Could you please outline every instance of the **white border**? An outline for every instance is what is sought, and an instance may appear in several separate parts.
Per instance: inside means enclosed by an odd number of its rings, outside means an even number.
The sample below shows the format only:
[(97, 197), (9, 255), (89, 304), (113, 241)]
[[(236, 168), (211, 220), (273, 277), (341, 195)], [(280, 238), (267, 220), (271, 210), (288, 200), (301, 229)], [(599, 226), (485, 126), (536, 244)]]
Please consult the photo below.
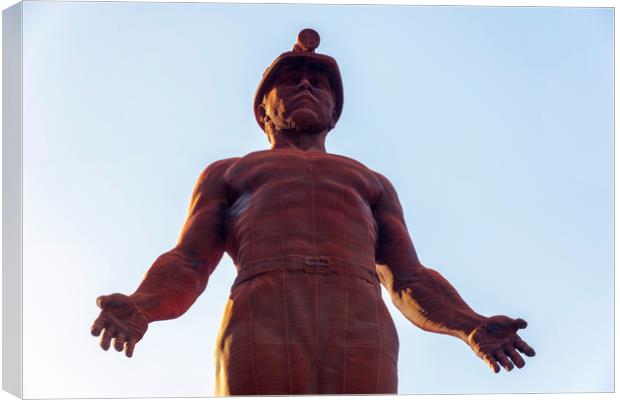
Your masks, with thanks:
[[(390, 0), (382, 4), (405, 5), (454, 6), (497, 6), (540, 7), (609, 7), (615, 9), (616, 1), (611, 0), (603, 1), (577, 1), (555, 0), (523, 1), (514, 0), (494, 1), (477, 0), (473, 2), (460, 0), (436, 1), (430, 0), (422, 1), (400, 0)], [(577, 393), (569, 394), (518, 394), (496, 395), (414, 395), (399, 395), (398, 399), (431, 399), (435, 400), (448, 399), (452, 400), (465, 399), (533, 399), (541, 397), (554, 400), (591, 399), (596, 400), (620, 397), (615, 393), (593, 393), (581, 394)], [(285, 4), (289, 3), (298, 4), (306, 3), (319, 4), (378, 4), (379, 0), (374, 1), (364, 0), (343, 0), (335, 1), (325, 0), (303, 1), (295, 0), (279, 1), (246, 0), (242, 3), (274, 3)], [(1, 334), (4, 343), (11, 343), (21, 349), (21, 336), (6, 338)], [(0, 9), (4, 10), (20, 2), (15, 0), (0, 0)], [(208, 2), (206, 1), (166, 0), (130, 0), (134, 2)], [(2, 392), (0, 396), (0, 400), (12, 398), (9, 394)], [(4, 323), (5, 304), (4, 281), (3, 284), (3, 321)], [(337, 399), (360, 399), (355, 396), (338, 396)], [(217, 3), (241, 3), (241, 1), (221, 0)], [(618, 172), (614, 157), (614, 182)], [(4, 383), (5, 373), (3, 369), (3, 390), (7, 388), (8, 381)], [(615, 235), (615, 222), (614, 224), (614, 244), (617, 248), (617, 235)], [(616, 112), (615, 95), (615, 73), (614, 76), (614, 109)], [(264, 399), (278, 399), (283, 397), (274, 397), (260, 396)], [(618, 371), (617, 358), (614, 358), (615, 371)], [(66, 1), (102, 1), (100, 0), (62, 0)], [(614, 295), (614, 310), (617, 310), (617, 301)], [(615, 185), (614, 187), (614, 211), (616, 206)], [(616, 336), (618, 331), (615, 318), (614, 325)], [(616, 42), (617, 34), (614, 28), (614, 45)], [(618, 145), (614, 139), (614, 155)], [(21, 366), (16, 366), (18, 371), (21, 379)], [(2, 356), (4, 362), (7, 355), (3, 350)], [(3, 202), (8, 200), (5, 193), (3, 193)], [(3, 118), (11, 117), (12, 113), (7, 113)], [(3, 150), (3, 158), (8, 156)], [(103, 0), (107, 1), (125, 1), (123, 0)], [(2, 113), (6, 111), (3, 104)], [(4, 231), (3, 234), (3, 245), (6, 245), (4, 241)], [(388, 396), (372, 396), (382, 398)], [(177, 398), (161, 398), (170, 400)], [(3, 257), (3, 272), (5, 266)], [(555, 368), (551, 364), (548, 368)], [(617, 277), (614, 273), (614, 282)], [(614, 120), (614, 133), (615, 131), (615, 118)], [(615, 53), (614, 55), (614, 67), (615, 65)], [(615, 264), (615, 252), (614, 254), (614, 266)], [(2, 332), (5, 336), (8, 332)], [(12, 151), (7, 153), (14, 154)], [(19, 287), (21, 292), (21, 283)], [(19, 103), (21, 108), (21, 100)], [(0, 116), (1, 121), (3, 116)]]

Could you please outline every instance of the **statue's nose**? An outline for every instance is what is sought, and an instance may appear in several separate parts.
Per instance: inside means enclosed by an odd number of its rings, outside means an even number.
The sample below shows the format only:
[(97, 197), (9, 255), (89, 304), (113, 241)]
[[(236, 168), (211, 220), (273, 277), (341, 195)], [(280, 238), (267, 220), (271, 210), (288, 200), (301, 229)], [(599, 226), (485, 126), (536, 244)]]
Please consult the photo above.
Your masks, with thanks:
[(305, 89), (311, 90), (312, 86), (310, 82), (307, 78), (302, 78), (299, 84), (300, 88)]

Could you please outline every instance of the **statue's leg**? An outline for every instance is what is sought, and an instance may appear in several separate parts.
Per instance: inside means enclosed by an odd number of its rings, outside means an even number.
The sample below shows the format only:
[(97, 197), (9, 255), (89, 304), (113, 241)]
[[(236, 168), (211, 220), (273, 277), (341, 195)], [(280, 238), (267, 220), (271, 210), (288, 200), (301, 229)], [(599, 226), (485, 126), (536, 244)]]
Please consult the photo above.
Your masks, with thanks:
[(339, 268), (337, 274), (322, 275), (319, 291), (319, 298), (321, 317), (321, 327), (319, 331), (323, 357), (319, 361), (319, 394), (362, 394), (397, 393), (397, 367), (398, 339), (394, 325), (387, 309), (381, 297), (380, 287), (377, 281), (365, 280), (356, 274), (346, 273), (351, 270)]
[[(294, 272), (275, 271), (257, 276), (236, 287), (231, 295), (222, 324), (216, 350), (216, 395), (263, 395), (316, 394), (316, 367), (312, 337), (313, 297), (309, 297), (311, 288), (296, 288), (286, 281)], [(294, 305), (289, 304), (288, 294), (304, 301), (300, 302), (293, 301)]]

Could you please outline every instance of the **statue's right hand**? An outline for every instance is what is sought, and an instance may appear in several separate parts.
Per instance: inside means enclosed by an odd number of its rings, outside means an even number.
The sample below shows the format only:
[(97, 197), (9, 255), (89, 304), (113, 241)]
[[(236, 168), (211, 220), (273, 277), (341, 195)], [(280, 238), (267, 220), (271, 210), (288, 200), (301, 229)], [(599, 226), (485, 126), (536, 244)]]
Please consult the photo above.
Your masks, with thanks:
[(129, 296), (117, 293), (109, 295), (97, 297), (97, 304), (102, 310), (91, 329), (92, 336), (101, 336), (100, 345), (104, 350), (108, 350), (113, 339), (114, 341), (114, 348), (121, 353), (124, 350), (127, 357), (132, 357), (135, 345), (144, 335), (147, 330), (148, 324), (147, 318), (142, 311)]

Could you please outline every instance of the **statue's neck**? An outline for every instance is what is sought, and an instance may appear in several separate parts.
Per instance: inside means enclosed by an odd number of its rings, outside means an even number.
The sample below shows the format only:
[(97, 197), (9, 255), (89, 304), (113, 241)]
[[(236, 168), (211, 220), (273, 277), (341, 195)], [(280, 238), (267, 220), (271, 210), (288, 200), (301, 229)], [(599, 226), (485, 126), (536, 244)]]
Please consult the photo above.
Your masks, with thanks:
[(272, 149), (295, 149), (303, 151), (312, 151), (310, 150), (326, 152), (325, 141), (327, 135), (327, 131), (319, 133), (306, 133), (295, 131), (280, 131), (274, 134), (268, 135), (270, 140)]

